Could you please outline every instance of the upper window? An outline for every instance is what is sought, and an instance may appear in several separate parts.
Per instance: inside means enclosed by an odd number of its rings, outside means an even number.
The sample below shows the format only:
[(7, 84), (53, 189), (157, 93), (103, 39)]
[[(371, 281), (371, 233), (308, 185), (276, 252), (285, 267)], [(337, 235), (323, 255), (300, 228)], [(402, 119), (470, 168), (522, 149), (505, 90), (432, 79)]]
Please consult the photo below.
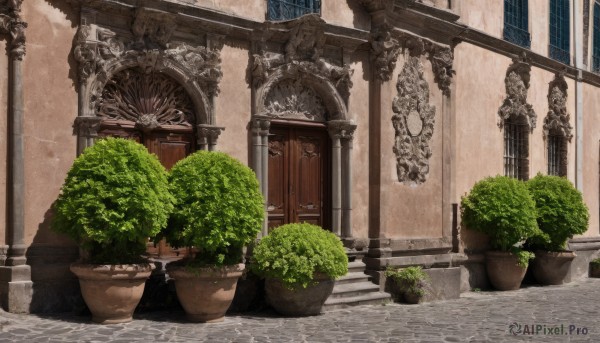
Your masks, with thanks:
[(268, 20), (276, 21), (281, 20), (289, 20), (311, 13), (320, 13), (321, 0), (268, 0)]
[(600, 3), (596, 2), (595, 1), (593, 9), (593, 44), (592, 67), (593, 72), (600, 72)]
[(566, 64), (570, 64), (570, 21), (569, 0), (550, 0), (550, 34), (549, 57)]
[(518, 118), (514, 115), (504, 121), (504, 170), (505, 176), (513, 177), (522, 180), (527, 180), (529, 176), (529, 162), (528, 158), (529, 140), (529, 128), (527, 122), (524, 118)]
[(530, 48), (531, 42), (530, 34), (528, 31), (528, 0), (504, 0), (504, 39), (508, 41), (526, 48)]

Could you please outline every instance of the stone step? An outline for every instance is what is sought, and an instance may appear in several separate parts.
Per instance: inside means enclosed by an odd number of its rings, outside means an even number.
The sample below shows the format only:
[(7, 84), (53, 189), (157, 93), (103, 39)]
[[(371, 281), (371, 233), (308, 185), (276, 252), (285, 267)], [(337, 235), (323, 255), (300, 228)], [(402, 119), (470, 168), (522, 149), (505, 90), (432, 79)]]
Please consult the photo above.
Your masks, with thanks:
[(362, 281), (364, 282), (359, 282), (343, 284), (335, 284), (332, 294), (329, 298), (345, 298), (357, 296), (372, 292), (379, 292), (379, 286), (372, 283), (368, 281)]
[(323, 307), (323, 311), (328, 311), (345, 308), (353, 306), (366, 305), (378, 305), (386, 303), (391, 302), (391, 298), (388, 293), (380, 292), (370, 292), (365, 294), (351, 297), (343, 298), (328, 298)]
[(370, 276), (366, 274), (363, 272), (349, 272), (349, 273), (340, 278), (336, 280), (336, 285), (341, 284), (345, 284), (358, 282), (369, 281)]
[(360, 272), (364, 272), (366, 268), (366, 266), (364, 262), (360, 261), (353, 261), (348, 263), (348, 271), (349, 273)]

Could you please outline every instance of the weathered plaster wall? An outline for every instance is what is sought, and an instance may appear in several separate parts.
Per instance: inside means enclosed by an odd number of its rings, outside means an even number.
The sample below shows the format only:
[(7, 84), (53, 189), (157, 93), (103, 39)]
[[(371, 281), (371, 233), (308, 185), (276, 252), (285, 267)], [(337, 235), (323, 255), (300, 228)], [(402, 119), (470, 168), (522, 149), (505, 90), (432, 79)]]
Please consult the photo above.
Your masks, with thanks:
[(321, 16), (327, 23), (340, 26), (357, 28), (365, 30), (370, 30), (370, 16), (358, 0), (349, 0), (345, 1), (321, 1)]
[(6, 53), (6, 46), (9, 38), (8, 35), (1, 35), (0, 38), (0, 193), (2, 194), (0, 197), (0, 245), (6, 244), (6, 214), (7, 166), (7, 137), (8, 133), (7, 129), (8, 107), (8, 57)]
[[(508, 58), (466, 43), (461, 43), (455, 49), (454, 69), (456, 70), (455, 81), (455, 152), (454, 171), (455, 193), (452, 202), (460, 204), (460, 197), (468, 193), (476, 182), (485, 177), (503, 173), (503, 132), (497, 127), (498, 117), (497, 112), (501, 105), (505, 96), (505, 87), (504, 80), (506, 71), (512, 60)], [(481, 248), (486, 240), (484, 236), (476, 232), (462, 228), (460, 232), (462, 241), (466, 248)]]
[(531, 50), (544, 56), (548, 56), (549, 48), (549, 1), (531, 0), (533, 1), (529, 1), (529, 24), (531, 39)]
[(27, 31), (27, 52), (23, 64), (23, 86), (25, 97), (24, 111), (25, 157), (25, 236), (26, 244), (70, 244), (66, 238), (49, 231), (49, 217), (51, 205), (57, 198), (60, 188), (76, 154), (76, 140), (73, 134), (72, 123), (77, 114), (77, 94), (75, 90), (74, 63), (70, 54), (76, 29), (73, 25), (73, 20), (78, 20), (71, 8), (63, 4), (59, 7), (43, 0), (30, 0), (23, 3), (24, 20), (29, 24)]
[[(484, 1), (478, 0), (459, 0), (453, 5), (455, 13), (461, 16), (460, 17), (459, 22), (466, 24), (473, 28), (487, 33), (492, 36), (499, 38), (502, 38), (503, 26), (504, 1), (500, 0), (488, 0)], [(534, 0), (529, 2), (532, 3), (537, 0)]]
[(442, 131), (443, 124), (441, 92), (434, 80), (430, 62), (424, 57), (419, 58), (423, 65), (424, 77), (429, 86), (429, 95), (430, 105), (435, 106), (435, 120), (433, 136), (429, 142), (432, 155), (429, 160), (429, 173), (425, 182), (419, 185), (408, 185), (398, 181), (397, 171), (396, 156), (393, 151), (395, 139), (395, 132), (392, 121), (393, 112), (392, 107), (393, 100), (397, 95), (396, 83), (406, 60), (406, 55), (399, 58), (392, 81), (382, 85), (381, 147), (381, 229), (385, 238), (435, 238), (442, 237)]
[(351, 67), (355, 70), (352, 79), (353, 85), (349, 102), (349, 117), (358, 125), (354, 135), (352, 161), (353, 165), (352, 193), (352, 211), (353, 235), (358, 238), (368, 238), (369, 191), (369, 104), (367, 100), (369, 97), (369, 85), (367, 75), (370, 75), (369, 64), (369, 54), (365, 51), (359, 51), (354, 57)]
[(242, 0), (244, 1), (236, 0), (167, 0), (167, 1), (192, 5), (200, 7), (211, 8), (226, 13), (258, 21), (264, 21), (266, 17), (267, 0)]
[(249, 59), (248, 54), (248, 43), (237, 43), (233, 44), (228, 41), (224, 46), (221, 52), (223, 77), (220, 83), (220, 94), (215, 98), (216, 112), (216, 122), (218, 126), (222, 126), (226, 128), (220, 135), (217, 146), (218, 150), (229, 154), (247, 165), (249, 156), (248, 151), (248, 124), (250, 120), (251, 110), (251, 93), (245, 78)]
[(584, 187), (583, 194), (590, 213), (589, 229), (584, 236), (599, 236), (599, 223), (600, 219), (598, 214), (600, 206), (599, 194), (600, 186), (599, 180), (600, 176), (599, 163), (600, 149), (599, 151), (600, 139), (600, 119), (597, 114), (600, 108), (600, 89), (594, 85), (583, 84), (583, 132), (584, 136), (583, 147), (583, 183)]

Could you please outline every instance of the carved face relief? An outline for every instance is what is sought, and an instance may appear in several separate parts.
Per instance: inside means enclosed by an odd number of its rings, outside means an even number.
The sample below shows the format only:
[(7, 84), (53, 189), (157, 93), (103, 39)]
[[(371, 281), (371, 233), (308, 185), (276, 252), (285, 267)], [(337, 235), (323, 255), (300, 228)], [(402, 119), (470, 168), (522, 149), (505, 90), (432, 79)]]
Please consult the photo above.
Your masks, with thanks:
[(159, 73), (144, 73), (139, 69), (129, 69), (116, 74), (105, 87), (97, 107), (97, 115), (106, 119), (134, 121), (137, 127), (145, 131), (151, 130), (163, 125), (180, 125), (191, 126), (194, 121), (193, 104), (183, 87), (167, 76)]
[(266, 98), (265, 106), (269, 115), (276, 117), (317, 121), (326, 121), (326, 109), (320, 96), (312, 89), (303, 85), (299, 80), (293, 80), (289, 79), (281, 82), (272, 88)]
[(398, 94), (393, 103), (393, 113), (392, 120), (395, 131), (395, 142), (393, 150), (396, 156), (398, 181), (408, 184), (421, 184), (426, 181), (429, 170), (429, 159), (432, 154), (429, 143), (432, 136), (435, 120), (435, 107), (429, 104), (429, 87), (423, 76), (423, 67), (418, 57), (410, 57), (399, 76), (397, 86)]

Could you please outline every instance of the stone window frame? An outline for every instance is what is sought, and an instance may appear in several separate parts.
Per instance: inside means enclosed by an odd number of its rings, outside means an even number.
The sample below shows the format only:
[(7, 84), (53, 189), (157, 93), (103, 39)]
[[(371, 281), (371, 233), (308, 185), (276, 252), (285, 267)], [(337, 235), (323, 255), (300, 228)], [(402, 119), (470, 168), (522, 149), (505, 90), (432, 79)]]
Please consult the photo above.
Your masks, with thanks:
[(504, 121), (504, 176), (513, 177), (525, 181), (529, 179), (529, 126), (525, 117), (512, 115)]

